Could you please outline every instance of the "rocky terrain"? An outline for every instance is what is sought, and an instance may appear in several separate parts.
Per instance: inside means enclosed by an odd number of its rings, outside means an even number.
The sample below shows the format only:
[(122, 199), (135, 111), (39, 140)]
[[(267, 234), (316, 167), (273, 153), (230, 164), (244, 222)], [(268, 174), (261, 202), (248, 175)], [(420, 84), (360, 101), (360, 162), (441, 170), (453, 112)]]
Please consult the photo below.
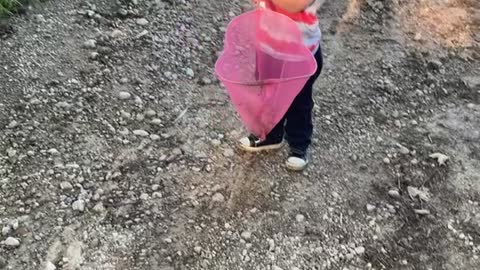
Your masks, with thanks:
[(218, 1), (182, 0), (125, 0), (109, 1), (53, 0), (33, 5), (0, 27), (0, 269), (52, 270), (59, 269), (166, 270), (223, 269), (227, 270), (392, 269), (478, 269), (480, 262), (480, 5), (477, 0), (328, 0), (320, 12), (326, 66), (315, 90), (315, 132), (311, 166), (302, 174), (289, 173), (283, 165), (287, 150), (265, 155), (250, 155), (239, 152), (233, 143), (245, 132), (212, 68), (223, 46), (223, 32), (230, 19), (250, 8), (247, 0)]

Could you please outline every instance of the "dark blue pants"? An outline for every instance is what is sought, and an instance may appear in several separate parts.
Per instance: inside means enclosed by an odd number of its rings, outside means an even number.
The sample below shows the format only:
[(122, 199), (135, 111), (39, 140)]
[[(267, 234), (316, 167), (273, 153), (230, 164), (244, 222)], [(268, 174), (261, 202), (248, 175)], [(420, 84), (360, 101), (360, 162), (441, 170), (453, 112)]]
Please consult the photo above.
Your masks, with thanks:
[(318, 67), (314, 75), (311, 76), (301, 91), (294, 100), (283, 119), (274, 127), (267, 137), (267, 140), (278, 141), (282, 140), (285, 137), (290, 146), (292, 152), (299, 154), (305, 154), (311, 143), (311, 139), (313, 131), (312, 117), (314, 104), (313, 97), (313, 86), (322, 71), (323, 63), (323, 58), (321, 48), (315, 53), (315, 58)]

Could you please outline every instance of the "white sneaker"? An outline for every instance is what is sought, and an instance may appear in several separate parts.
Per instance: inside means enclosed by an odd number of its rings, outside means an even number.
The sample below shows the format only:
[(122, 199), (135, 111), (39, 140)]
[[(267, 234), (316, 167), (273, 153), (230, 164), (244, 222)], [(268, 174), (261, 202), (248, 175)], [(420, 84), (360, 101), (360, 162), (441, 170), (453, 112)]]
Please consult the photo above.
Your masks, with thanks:
[(263, 141), (253, 135), (250, 135), (239, 140), (239, 147), (243, 150), (247, 152), (259, 152), (264, 151), (275, 150), (280, 149), (283, 145), (283, 140), (279, 141), (265, 140)]
[(299, 154), (291, 153), (286, 162), (286, 168), (292, 171), (302, 171), (307, 167), (308, 163), (308, 159), (305, 154)]

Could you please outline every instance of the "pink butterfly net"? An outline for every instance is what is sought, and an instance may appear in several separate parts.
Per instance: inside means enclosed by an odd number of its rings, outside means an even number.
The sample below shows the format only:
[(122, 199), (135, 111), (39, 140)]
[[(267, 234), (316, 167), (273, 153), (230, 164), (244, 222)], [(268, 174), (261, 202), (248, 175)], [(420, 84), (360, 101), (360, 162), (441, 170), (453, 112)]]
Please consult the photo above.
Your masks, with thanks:
[(267, 9), (259, 9), (240, 15), (231, 21), (226, 30), (224, 51), (217, 61), (215, 68), (217, 76), (225, 86), (233, 104), (248, 130), (263, 140), (282, 118), (311, 75), (315, 72), (317, 67), (316, 62), (310, 50), (303, 44), (301, 32), (295, 22), (286, 16)]

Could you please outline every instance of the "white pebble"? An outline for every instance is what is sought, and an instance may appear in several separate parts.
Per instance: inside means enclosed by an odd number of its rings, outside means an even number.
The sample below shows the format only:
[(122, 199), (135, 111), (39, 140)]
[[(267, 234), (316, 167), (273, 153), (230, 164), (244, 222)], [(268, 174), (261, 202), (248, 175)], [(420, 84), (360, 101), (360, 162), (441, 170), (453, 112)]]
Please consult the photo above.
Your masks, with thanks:
[(15, 247), (13, 248), (20, 246), (20, 242), (17, 238), (9, 237), (4, 241), (4, 244), (9, 247)]
[(212, 196), (212, 201), (215, 202), (224, 202), (225, 198), (221, 193), (217, 193)]
[(64, 181), (60, 183), (60, 188), (63, 190), (69, 190), (73, 189), (73, 186), (71, 185), (72, 184), (66, 181)]
[(81, 199), (80, 199), (76, 201), (72, 204), (72, 208), (73, 210), (83, 212), (85, 209), (85, 202)]
[(149, 134), (147, 131), (143, 130), (134, 130), (133, 133), (134, 135), (142, 137), (146, 137), (150, 135)]
[(361, 255), (365, 253), (365, 248), (362, 246), (355, 248), (355, 252), (357, 255)]
[(56, 270), (56, 266), (51, 262), (49, 261), (47, 262), (46, 263), (44, 269), (45, 270)]
[(122, 100), (130, 99), (131, 98), (131, 94), (128, 92), (122, 91), (118, 93), (118, 97)]
[(299, 215), (296, 215), (296, 221), (300, 223), (304, 221), (305, 221), (305, 216), (301, 214), (297, 214)]
[(140, 18), (136, 20), (136, 23), (139, 25), (144, 26), (148, 24), (150, 22), (144, 18)]

